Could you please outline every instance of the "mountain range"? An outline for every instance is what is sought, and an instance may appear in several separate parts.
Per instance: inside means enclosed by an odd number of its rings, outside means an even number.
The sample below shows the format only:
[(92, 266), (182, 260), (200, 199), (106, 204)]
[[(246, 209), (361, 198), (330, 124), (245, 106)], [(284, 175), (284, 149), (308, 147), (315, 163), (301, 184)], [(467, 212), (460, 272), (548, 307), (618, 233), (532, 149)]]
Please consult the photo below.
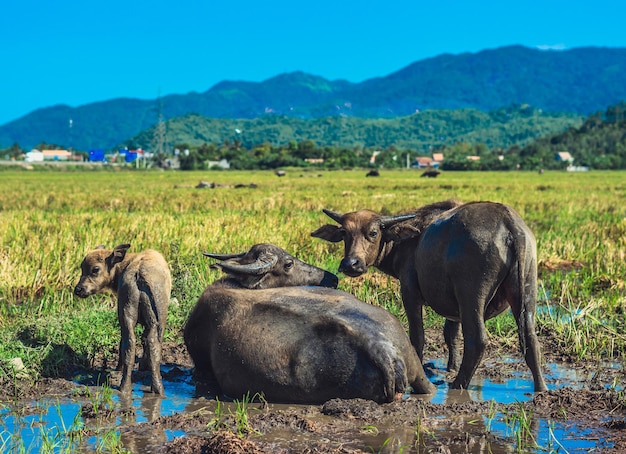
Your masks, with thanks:
[(282, 74), (262, 82), (222, 81), (205, 92), (165, 96), (155, 100), (119, 98), (75, 107), (60, 105), (38, 109), (20, 118), (0, 126), (0, 148), (17, 143), (25, 149), (42, 142), (83, 150), (95, 148), (111, 149), (156, 124), (161, 116), (164, 120), (191, 114), (220, 119), (253, 119), (269, 116), (281, 116), (306, 120), (340, 116), (360, 118), (394, 118), (429, 110), (472, 108), (486, 112), (514, 104), (527, 104), (544, 111), (583, 115), (594, 113), (626, 99), (626, 48), (578, 48), (562, 51), (547, 51), (517, 46), (509, 46), (475, 53), (447, 54), (418, 61), (389, 75), (354, 83), (343, 80), (330, 81), (320, 77), (300, 72)]

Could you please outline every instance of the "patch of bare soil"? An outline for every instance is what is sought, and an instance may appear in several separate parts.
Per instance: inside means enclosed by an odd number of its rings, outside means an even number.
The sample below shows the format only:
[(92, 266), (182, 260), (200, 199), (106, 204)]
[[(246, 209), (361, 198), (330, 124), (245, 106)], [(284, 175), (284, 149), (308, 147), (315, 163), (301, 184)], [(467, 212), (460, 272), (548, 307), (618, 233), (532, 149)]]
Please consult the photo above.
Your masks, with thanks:
[(540, 260), (538, 264), (538, 269), (539, 273), (549, 273), (557, 271), (568, 272), (581, 269), (587, 265), (585, 263), (577, 260), (566, 260), (555, 257), (551, 257), (549, 258)]

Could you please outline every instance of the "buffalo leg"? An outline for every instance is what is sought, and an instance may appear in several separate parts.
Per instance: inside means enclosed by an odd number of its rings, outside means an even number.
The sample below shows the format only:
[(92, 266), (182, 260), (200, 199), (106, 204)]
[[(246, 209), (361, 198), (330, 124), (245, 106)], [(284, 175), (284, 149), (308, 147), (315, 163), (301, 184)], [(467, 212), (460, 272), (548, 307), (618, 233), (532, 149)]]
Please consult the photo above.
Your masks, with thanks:
[[(157, 342), (160, 348), (162, 346), (165, 326), (165, 320), (167, 316), (167, 310), (163, 311), (158, 311), (158, 308), (163, 307), (156, 301), (155, 304), (146, 306), (145, 309), (146, 312), (142, 312), (144, 319), (150, 320), (150, 322), (155, 324), (153, 329), (157, 334)], [(142, 337), (143, 355), (138, 366), (140, 371), (151, 371), (151, 365), (150, 365), (148, 352), (150, 347), (150, 331), (147, 326), (143, 332)], [(155, 307), (157, 310), (156, 318), (152, 315), (152, 311)], [(142, 306), (141, 310), (143, 311), (144, 307)], [(160, 363), (160, 359), (156, 363)]]
[(144, 326), (144, 332), (142, 338), (144, 349), (144, 356), (141, 362), (146, 370), (149, 370), (151, 374), (151, 391), (157, 394), (164, 395), (164, 390), (160, 373), (161, 351), (161, 338), (158, 325), (158, 318), (154, 309), (154, 305), (149, 296), (149, 292), (142, 288), (140, 290), (140, 300), (139, 309)]
[(459, 369), (459, 373), (451, 385), (451, 388), (458, 389), (466, 389), (468, 386), (483, 356), (488, 340), (485, 324), (481, 311), (468, 311), (461, 314), (464, 343), (464, 350), (461, 364)]
[(134, 331), (135, 321), (133, 317), (124, 316), (120, 318), (121, 333), (120, 354), (120, 361), (122, 364), (122, 377), (120, 387), (120, 391), (124, 394), (129, 393), (132, 388), (132, 382), (131, 377), (135, 358), (136, 340)]
[(149, 349), (148, 330), (147, 326), (142, 333), (142, 340), (143, 354), (140, 360), (138, 370), (141, 371), (150, 371), (149, 353), (148, 352)]
[(147, 329), (146, 343), (144, 353), (147, 359), (145, 365), (151, 374), (151, 388), (152, 392), (162, 395), (164, 394), (164, 389), (160, 372), (161, 352), (161, 345), (158, 339), (157, 328), (156, 326), (152, 326)]
[[(535, 331), (534, 312), (534, 306), (533, 310), (524, 311), (521, 315), (516, 317), (517, 321), (522, 351), (526, 362), (532, 373), (534, 381), (534, 390), (537, 392), (547, 390), (541, 368), (541, 356), (539, 344)], [(520, 323), (522, 317), (524, 317), (523, 323)]]
[(517, 281), (507, 282), (506, 289), (507, 289), (506, 298), (508, 300), (517, 324), (518, 328), (520, 348), (527, 364), (532, 373), (534, 381), (534, 390), (537, 392), (547, 390), (541, 368), (541, 359), (540, 346), (536, 335), (535, 326), (535, 316), (537, 295), (536, 276), (534, 272), (535, 266), (532, 266), (529, 275)]
[(444, 324), (444, 338), (448, 349), (449, 355), (447, 367), (447, 371), (458, 371), (461, 359), (460, 345), (461, 339), (461, 326), (460, 322), (450, 320), (446, 320)]
[(132, 382), (131, 378), (135, 360), (136, 352), (136, 344), (135, 329), (138, 319), (138, 296), (135, 288), (124, 284), (118, 291), (118, 318), (120, 325), (121, 332), (120, 351), (120, 361), (122, 368), (122, 376), (120, 386), (120, 391), (124, 394), (129, 393), (132, 389)]
[(410, 341), (419, 357), (421, 362), (423, 362), (423, 353), (425, 342), (425, 337), (423, 323), (423, 307), (424, 301), (415, 294), (418, 292), (412, 291), (408, 286), (401, 286), (401, 292), (406, 315), (408, 320)]
[(123, 348), (123, 340), (120, 340), (119, 347), (118, 352), (119, 350), (118, 362), (116, 368), (117, 371), (122, 371), (123, 367), (125, 352)]

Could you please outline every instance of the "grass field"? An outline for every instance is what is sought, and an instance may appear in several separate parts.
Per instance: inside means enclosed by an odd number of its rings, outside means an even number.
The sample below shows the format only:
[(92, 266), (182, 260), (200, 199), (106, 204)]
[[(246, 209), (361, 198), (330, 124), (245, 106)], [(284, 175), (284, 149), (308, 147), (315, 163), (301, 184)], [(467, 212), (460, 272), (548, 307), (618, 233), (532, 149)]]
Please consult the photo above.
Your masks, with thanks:
[[(114, 298), (104, 295), (81, 300), (71, 294), (80, 274), (79, 265), (86, 252), (101, 244), (109, 247), (130, 242), (134, 251), (151, 248), (161, 251), (172, 267), (174, 283), (166, 340), (182, 342), (181, 326), (203, 288), (221, 275), (201, 252), (243, 252), (255, 243), (272, 242), (310, 263), (336, 272), (343, 248), (311, 237), (309, 233), (330, 220), (322, 213), (322, 207), (344, 212), (367, 208), (389, 214), (448, 198), (499, 201), (513, 206), (537, 235), (540, 270), (538, 323), (541, 336), (549, 336), (563, 353), (584, 359), (621, 358), (626, 351), (626, 334), (623, 329), (626, 306), (626, 172), (548, 173), (508, 172), (446, 172), (436, 179), (419, 178), (417, 171), (383, 171), (380, 178), (365, 178), (365, 171), (306, 172), (292, 169), (281, 179), (270, 172), (170, 172), (104, 171), (44, 172), (12, 169), (0, 172), (0, 381), (15, 379), (8, 358), (21, 357), (30, 377), (63, 375), (71, 364), (88, 364), (98, 355), (109, 356), (119, 340)], [(381, 305), (403, 318), (396, 281), (374, 271), (357, 280), (341, 276), (340, 287), (368, 302)], [(504, 342), (517, 342), (513, 317), (498, 317), (489, 323), (490, 333)], [(217, 183), (215, 188), (195, 189), (200, 180)], [(429, 324), (442, 324), (441, 318), (430, 315)]]

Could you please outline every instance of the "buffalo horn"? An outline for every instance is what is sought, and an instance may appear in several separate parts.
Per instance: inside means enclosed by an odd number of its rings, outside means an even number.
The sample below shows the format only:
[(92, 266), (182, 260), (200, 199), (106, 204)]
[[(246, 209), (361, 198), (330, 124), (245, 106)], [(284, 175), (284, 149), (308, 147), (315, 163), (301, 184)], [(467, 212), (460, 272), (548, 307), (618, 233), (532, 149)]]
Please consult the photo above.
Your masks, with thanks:
[(330, 210), (324, 209), (323, 208), (323, 212), (337, 223), (341, 224), (341, 220), (343, 215), (339, 213)]
[(380, 224), (382, 228), (387, 228), (397, 223), (407, 220), (415, 218), (417, 214), (403, 214), (405, 215), (382, 216), (380, 219)]
[(227, 261), (215, 264), (227, 272), (239, 274), (258, 275), (263, 274), (277, 263), (278, 259), (276, 256), (271, 256), (270, 260), (265, 260), (260, 258), (255, 262), (248, 264), (239, 264)]
[(243, 257), (246, 253), (246, 252), (239, 253), (235, 254), (219, 254), (215, 253), (203, 252), (203, 255), (212, 258), (220, 260), (224, 260)]

